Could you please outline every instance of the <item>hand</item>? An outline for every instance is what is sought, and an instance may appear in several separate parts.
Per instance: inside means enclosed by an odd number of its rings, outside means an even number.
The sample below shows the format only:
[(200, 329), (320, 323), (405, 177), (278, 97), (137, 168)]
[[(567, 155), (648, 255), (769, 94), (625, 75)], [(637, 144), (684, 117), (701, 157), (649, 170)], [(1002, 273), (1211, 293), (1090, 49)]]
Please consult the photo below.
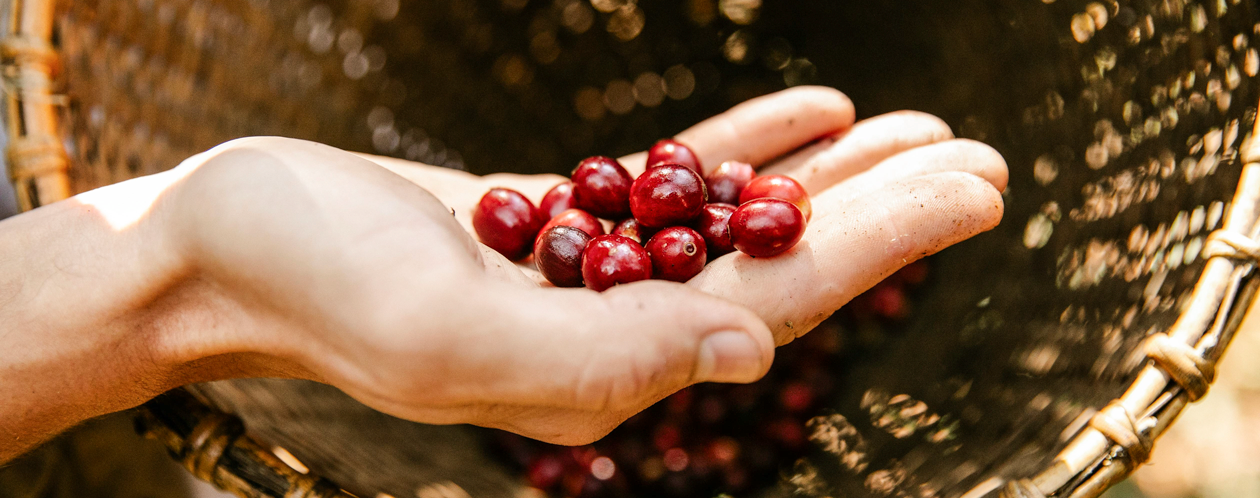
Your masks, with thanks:
[[(474, 423), (559, 443), (589, 443), (655, 401), (697, 381), (749, 382), (765, 374), (773, 356), (773, 343), (789, 341), (884, 275), (909, 261), (997, 224), (1006, 172), (999, 156), (977, 143), (947, 141), (949, 130), (933, 118), (906, 114), (877, 118), (853, 126), (852, 106), (839, 93), (805, 88), (753, 101), (682, 134), (711, 167), (733, 157), (760, 165), (820, 138), (824, 140), (766, 167), (798, 177), (814, 195), (815, 219), (800, 246), (781, 257), (759, 260), (728, 254), (687, 285), (645, 281), (602, 292), (538, 287), (523, 271), (474, 241), (448, 210), (465, 220), (472, 205), (493, 184), (513, 186), (537, 199), (560, 179), (494, 175), (481, 179), (453, 172), (380, 160), (426, 187), (427, 191), (358, 156), (308, 142), (271, 138), (238, 140), (192, 158), (170, 172), (111, 186), (7, 220), (0, 225), (0, 367), (11, 382), (0, 383), (0, 462), (82, 419), (137, 404), (165, 390), (188, 383), (244, 376), (294, 377), (327, 382), (381, 411), (427, 423)], [(641, 170), (643, 158), (631, 156), (626, 163)]]
[[(688, 286), (748, 307), (770, 325), (780, 346), (809, 331), (837, 309), (902, 266), (996, 226), (1004, 212), (1000, 193), (1007, 185), (1006, 163), (994, 149), (975, 141), (954, 139), (950, 128), (938, 118), (918, 112), (897, 112), (854, 123), (853, 105), (840, 93), (827, 88), (801, 87), (750, 101), (681, 133), (678, 138), (696, 150), (708, 171), (727, 160), (741, 160), (760, 167), (759, 174), (783, 174), (795, 178), (810, 191), (815, 215), (802, 242), (793, 251), (776, 258), (754, 259), (734, 252), (711, 263)], [(365, 156), (426, 188), (451, 208), (471, 234), (471, 211), (482, 195), (492, 187), (503, 186), (520, 191), (537, 203), (548, 189), (566, 180), (560, 176), (499, 174), (480, 177), (391, 158)], [(645, 152), (621, 159), (634, 176), (644, 170)], [(538, 283), (544, 279), (526, 266), (523, 271)], [(507, 263), (493, 255), (487, 259), (500, 268)]]
[[(561, 178), (500, 175), (478, 178), (448, 171), (390, 165), (430, 191), (420, 190), (352, 155), (310, 143), (261, 138), (228, 144), (183, 168), (194, 170), (180, 188), (181, 239), (200, 273), (227, 300), (246, 305), (234, 327), (272, 340), (255, 348), (289, 362), (288, 374), (332, 383), (367, 404), (397, 416), (430, 423), (470, 423), (501, 428), (551, 442), (582, 443), (596, 439), (642, 409), (685, 386), (701, 381), (748, 382), (763, 376), (773, 356), (772, 344), (787, 342), (810, 329), (844, 303), (905, 264), (996, 225), (1001, 216), (1006, 164), (992, 149), (974, 142), (955, 141), (943, 122), (922, 114), (898, 113), (853, 124), (852, 104), (838, 92), (808, 87), (753, 101), (681, 134), (712, 168), (726, 159), (741, 159), (799, 179), (812, 194), (816, 215), (804, 240), (792, 252), (764, 260), (733, 254), (720, 258), (684, 287), (655, 281), (622, 286), (605, 293), (543, 287), (495, 252), (475, 243), (466, 230), (472, 207), (491, 185), (513, 186), (536, 200)], [(643, 171), (643, 155), (625, 158), (632, 173)]]
[(179, 176), (158, 206), (172, 246), (186, 259), (186, 276), (154, 320), (177, 347), (154, 355), (198, 366), (196, 376), (205, 379), (236, 375), (308, 378), (332, 384), (368, 405), (397, 416), (428, 423), (469, 423), (502, 428), (555, 443), (588, 443), (666, 395), (698, 381), (749, 382), (765, 374), (773, 356), (773, 340), (764, 324), (750, 311), (682, 285), (651, 281), (602, 293), (581, 289), (539, 288), (492, 251), (475, 243), (443, 204), (423, 189), (355, 155), (317, 144), (275, 137), (233, 141), (187, 161), (170, 174)]

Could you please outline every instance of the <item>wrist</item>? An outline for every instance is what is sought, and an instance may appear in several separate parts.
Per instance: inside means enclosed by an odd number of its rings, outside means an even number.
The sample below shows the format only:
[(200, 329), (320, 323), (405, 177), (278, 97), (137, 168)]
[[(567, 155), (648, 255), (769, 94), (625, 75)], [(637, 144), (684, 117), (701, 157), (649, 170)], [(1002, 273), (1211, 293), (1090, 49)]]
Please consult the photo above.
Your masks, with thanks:
[(0, 421), (0, 433), (13, 434), (11, 441), (0, 442), (0, 461), (81, 420), (135, 405), (160, 392), (162, 385), (155, 374), (168, 367), (152, 356), (137, 318), (143, 308), (157, 298), (181, 276), (180, 260), (161, 242), (151, 208), (161, 195), (163, 178), (150, 178), (97, 190), (88, 195), (57, 203), (0, 222)]

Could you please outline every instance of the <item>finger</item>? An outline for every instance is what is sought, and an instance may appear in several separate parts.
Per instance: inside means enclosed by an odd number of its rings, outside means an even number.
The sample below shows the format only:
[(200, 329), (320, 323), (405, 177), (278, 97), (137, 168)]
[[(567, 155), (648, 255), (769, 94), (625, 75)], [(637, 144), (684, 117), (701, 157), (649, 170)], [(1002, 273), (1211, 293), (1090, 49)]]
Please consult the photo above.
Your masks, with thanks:
[(430, 360), (447, 366), (429, 392), (437, 405), (463, 405), (477, 403), (563, 408), (597, 412), (614, 412), (637, 409), (695, 382), (750, 382), (764, 375), (773, 357), (773, 339), (765, 325), (750, 310), (680, 285), (656, 281), (619, 286), (602, 293), (568, 289), (525, 289), (513, 286), (481, 294), (478, 299), (495, 299), (497, 309), (472, 323), (464, 324), (458, 337), (442, 338), (432, 349), (439, 352)]
[(900, 111), (860, 121), (849, 130), (828, 138), (799, 151), (758, 173), (765, 175), (777, 174), (790, 176), (802, 183), (808, 192), (815, 194), (833, 185), (863, 172), (882, 161), (896, 154), (921, 146), (953, 139), (953, 134), (948, 125), (937, 117), (925, 113), (910, 111)]
[[(707, 172), (728, 160), (737, 160), (759, 165), (786, 154), (819, 138), (836, 133), (851, 126), (855, 118), (853, 104), (844, 94), (826, 87), (802, 86), (754, 99), (738, 105), (679, 134), (676, 139), (686, 144), (698, 154)], [(624, 157), (622, 161), (631, 174), (636, 176), (645, 169), (646, 152)]]
[(1008, 181), (1008, 169), (1004, 158), (990, 146), (972, 140), (958, 139), (918, 147), (895, 155), (881, 162), (872, 168), (849, 178), (828, 190), (830, 196), (843, 200), (851, 200), (882, 189), (895, 182), (912, 178), (947, 172), (965, 172), (984, 179), (999, 191), (1005, 191)]
[(815, 326), (841, 306), (904, 265), (998, 225), (1003, 211), (1002, 195), (988, 181), (967, 173), (948, 172), (901, 180), (859, 199), (850, 200), (829, 190), (814, 199), (815, 216), (802, 241), (790, 251), (773, 258), (755, 259), (737, 252), (717, 259), (687, 285), (749, 307), (771, 326), (778, 344), (785, 344)]

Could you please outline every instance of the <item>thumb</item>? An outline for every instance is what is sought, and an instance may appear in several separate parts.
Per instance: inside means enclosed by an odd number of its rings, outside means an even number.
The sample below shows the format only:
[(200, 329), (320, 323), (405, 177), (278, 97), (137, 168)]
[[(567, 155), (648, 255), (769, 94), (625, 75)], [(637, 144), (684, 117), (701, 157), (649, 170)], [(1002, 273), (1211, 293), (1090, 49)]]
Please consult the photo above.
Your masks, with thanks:
[(753, 382), (765, 374), (774, 358), (773, 338), (765, 323), (748, 309), (678, 284), (652, 281), (619, 286), (602, 293), (569, 289), (528, 289), (512, 286), (511, 308), (506, 311), (516, 325), (501, 333), (484, 372), (495, 372), (485, 385), (496, 386), (489, 397), (498, 403), (598, 411), (640, 410), (680, 389), (696, 382)]

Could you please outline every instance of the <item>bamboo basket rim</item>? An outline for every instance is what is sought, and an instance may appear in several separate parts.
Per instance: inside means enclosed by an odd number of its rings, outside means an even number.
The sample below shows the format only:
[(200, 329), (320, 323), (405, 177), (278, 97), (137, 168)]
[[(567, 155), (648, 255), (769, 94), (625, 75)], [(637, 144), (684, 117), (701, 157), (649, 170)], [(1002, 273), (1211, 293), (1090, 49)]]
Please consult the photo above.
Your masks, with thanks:
[[(1144, 347), (1148, 360), (1123, 395), (1096, 412), (1042, 473), (1008, 482), (994, 476), (965, 493), (963, 498), (977, 498), (997, 492), (1001, 498), (1095, 498), (1145, 463), (1157, 439), (1167, 430), (1187, 405), (1205, 396), (1215, 376), (1215, 366), (1225, 352), (1260, 285), (1260, 279), (1251, 278), (1260, 257), (1260, 151), (1260, 119), (1242, 147), (1243, 170), (1224, 225), (1210, 234), (1202, 254), (1206, 262), (1187, 306), (1168, 331), (1151, 336)], [(9, 2), (0, 43), (0, 69), (3, 73), (7, 165), (21, 212), (70, 197), (69, 157), (60, 139), (57, 107), (64, 97), (52, 93), (60, 65), (52, 38), (56, 0), (14, 0)], [(265, 445), (247, 435), (239, 417), (219, 411), (182, 388), (163, 395), (141, 406), (137, 418), (137, 429), (162, 443), (193, 475), (243, 497), (257, 496), (264, 490), (277, 496), (317, 498), (351, 497), (330, 481), (297, 470), (301, 465), (288, 463)]]

